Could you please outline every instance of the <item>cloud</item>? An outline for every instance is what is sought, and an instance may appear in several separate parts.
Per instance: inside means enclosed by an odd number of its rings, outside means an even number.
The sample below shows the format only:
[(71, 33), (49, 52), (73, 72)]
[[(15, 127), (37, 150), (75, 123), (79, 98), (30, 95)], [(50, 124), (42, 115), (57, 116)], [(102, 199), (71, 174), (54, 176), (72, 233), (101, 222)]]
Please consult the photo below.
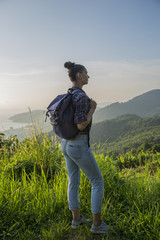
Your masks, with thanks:
[(87, 91), (91, 95), (95, 97), (97, 101), (101, 102), (106, 101), (126, 101), (131, 98), (148, 91), (153, 89), (160, 88), (160, 59), (152, 59), (154, 60), (134, 61), (104, 62), (97, 62), (93, 61), (89, 62), (85, 62), (84, 64), (87, 68), (89, 74), (91, 78), (90, 83), (87, 87)]
[(41, 75), (51, 73), (55, 73), (59, 70), (56, 68), (52, 69), (48, 68), (50, 69), (29, 69), (25, 71), (9, 72), (4, 72), (0, 73), (0, 76), (4, 77), (2, 76), (17, 77), (28, 76)]
[(129, 62), (125, 61), (115, 62), (86, 62), (86, 66), (91, 70), (91, 74), (93, 74), (93, 78), (95, 76), (99, 76), (107, 78), (108, 77), (114, 79), (118, 79), (122, 78), (123, 79), (128, 78), (128, 80), (131, 79), (133, 79), (133, 77), (138, 77), (143, 76), (148, 78), (149, 77), (153, 78), (151, 77), (159, 76), (160, 78), (160, 59), (155, 60), (135, 61)]
[[(160, 59), (155, 60), (137, 61), (124, 61), (110, 62), (100, 61), (98, 62), (94, 61), (82, 62), (82, 64), (86, 66), (89, 76), (89, 84), (84, 87), (84, 89), (89, 96), (98, 102), (107, 102), (126, 101), (138, 95), (153, 89), (160, 88)], [(45, 108), (53, 98), (60, 94), (65, 93), (71, 85), (67, 72), (62, 66), (44, 67), (38, 66), (34, 67), (30, 66), (25, 67), (23, 64), (22, 71), (18, 70), (18, 65), (15, 71), (4, 69), (0, 71), (1, 95), (0, 108), (4, 107), (8, 107), (25, 109), (29, 106), (34, 109)]]
[[(156, 77), (160, 77), (160, 58), (155, 60), (133, 61), (116, 61), (107, 61), (92, 61), (84, 62), (84, 64), (87, 68), (89, 74), (92, 79), (100, 79), (102, 82), (105, 78), (105, 81), (109, 80), (113, 80), (117, 81), (119, 79), (125, 80), (126, 78), (129, 82), (130, 79), (135, 80), (135, 81), (141, 77), (143, 78), (150, 79)], [(18, 70), (14, 71), (7, 69), (6, 70), (6, 71), (1, 70), (0, 72), (0, 76), (3, 77), (17, 77), (38, 76), (49, 75), (49, 74), (53, 76), (64, 76), (63, 66), (48, 67), (44, 68), (44, 67), (41, 68), (40, 66), (36, 68), (28, 67), (26, 70), (24, 66), (20, 66), (21, 69), (23, 68), (24, 70)]]

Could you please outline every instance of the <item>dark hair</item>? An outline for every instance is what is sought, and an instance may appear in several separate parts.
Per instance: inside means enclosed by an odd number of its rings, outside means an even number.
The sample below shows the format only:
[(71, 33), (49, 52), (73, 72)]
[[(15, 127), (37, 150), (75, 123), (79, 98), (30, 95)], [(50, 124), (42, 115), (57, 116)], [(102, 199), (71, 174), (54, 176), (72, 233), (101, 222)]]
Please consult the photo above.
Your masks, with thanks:
[(71, 80), (72, 81), (76, 81), (76, 74), (79, 72), (81, 72), (86, 69), (83, 65), (73, 63), (69, 61), (70, 62), (65, 62), (64, 67), (68, 69), (68, 74)]

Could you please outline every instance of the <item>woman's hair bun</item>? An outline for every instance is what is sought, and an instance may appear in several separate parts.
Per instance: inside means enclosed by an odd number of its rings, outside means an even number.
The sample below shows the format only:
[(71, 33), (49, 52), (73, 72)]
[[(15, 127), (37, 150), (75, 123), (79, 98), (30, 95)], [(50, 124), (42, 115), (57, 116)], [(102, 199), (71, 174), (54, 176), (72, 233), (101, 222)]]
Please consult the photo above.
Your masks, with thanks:
[(70, 69), (74, 67), (75, 65), (75, 63), (73, 63), (69, 61), (70, 62), (65, 62), (64, 67), (68, 69)]

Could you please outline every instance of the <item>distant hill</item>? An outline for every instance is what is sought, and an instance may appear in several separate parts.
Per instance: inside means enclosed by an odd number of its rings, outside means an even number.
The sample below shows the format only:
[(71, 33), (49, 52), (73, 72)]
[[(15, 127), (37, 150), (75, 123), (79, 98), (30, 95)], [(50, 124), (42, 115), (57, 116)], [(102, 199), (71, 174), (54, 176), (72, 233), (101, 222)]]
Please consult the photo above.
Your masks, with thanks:
[(101, 102), (103, 103), (98, 103), (97, 106), (99, 108), (103, 108), (113, 103), (109, 102)]
[(96, 111), (94, 112), (96, 112), (101, 109), (111, 104), (111, 102), (101, 102), (103, 103), (98, 103), (96, 109)]
[(25, 123), (33, 123), (31, 122), (36, 120), (37, 122), (39, 119), (40, 123), (42, 120), (42, 123), (45, 119), (45, 111), (43, 110), (34, 110), (30, 112), (29, 111), (27, 112), (22, 113), (18, 114), (15, 115), (9, 118), (11, 120), (14, 122)]
[[(145, 117), (160, 116), (160, 89), (156, 89), (158, 90), (153, 90), (138, 96), (126, 102), (122, 103), (117, 102), (109, 105), (106, 105), (110, 103), (109, 102), (98, 104), (97, 110), (95, 112), (93, 118), (93, 122), (100, 122), (106, 120), (113, 119), (119, 116), (129, 114), (133, 114), (137, 115), (141, 117)], [(35, 120), (39, 120), (43, 122), (45, 118), (45, 111), (43, 110), (35, 110), (30, 113), (29, 111), (12, 116), (10, 119), (11, 120), (15, 122), (26, 123), (30, 123)]]
[(41, 132), (47, 132), (51, 131), (53, 127), (51, 125), (49, 120), (49, 118), (47, 122), (45, 122), (45, 115), (46, 111), (42, 110), (34, 110), (30, 112), (28, 112), (30, 111), (18, 114), (17, 114), (9, 118), (11, 120), (14, 122), (19, 123), (23, 123), (27, 125), (25, 127), (17, 128), (10, 128), (9, 130), (5, 130), (4, 133), (6, 137), (9, 137), (11, 134), (12, 136), (16, 135), (21, 142), (25, 137), (29, 137), (34, 129), (35, 132), (35, 127)]
[(93, 122), (100, 122), (106, 120), (113, 119), (119, 116), (127, 114), (135, 114), (141, 117), (149, 117), (156, 116), (154, 115), (160, 116), (160, 89), (156, 89), (145, 93), (134, 98), (126, 102), (122, 103), (117, 102), (103, 108), (96, 111), (94, 115)]
[[(13, 122), (22, 123), (32, 123), (32, 121), (35, 121), (40, 120), (40, 122), (43, 122), (45, 119), (45, 115), (46, 111), (44, 110), (33, 110), (32, 112), (31, 110), (31, 114), (28, 110), (28, 112), (24, 112), (19, 114), (16, 114), (8, 119), (12, 120)], [(109, 102), (105, 102), (103, 103), (99, 103), (97, 106), (96, 111), (97, 111), (101, 109), (103, 109), (101, 108), (110, 104)]]
[(108, 120), (98, 123), (93, 124), (91, 131), (91, 144), (97, 144), (104, 145), (102, 149), (101, 148), (102, 152), (113, 151), (115, 154), (125, 152), (130, 149), (133, 148), (137, 148), (143, 144), (145, 142), (147, 142), (153, 144), (160, 144), (160, 117), (142, 118), (138, 116), (134, 115), (125, 115), (117, 118), (116, 119)]

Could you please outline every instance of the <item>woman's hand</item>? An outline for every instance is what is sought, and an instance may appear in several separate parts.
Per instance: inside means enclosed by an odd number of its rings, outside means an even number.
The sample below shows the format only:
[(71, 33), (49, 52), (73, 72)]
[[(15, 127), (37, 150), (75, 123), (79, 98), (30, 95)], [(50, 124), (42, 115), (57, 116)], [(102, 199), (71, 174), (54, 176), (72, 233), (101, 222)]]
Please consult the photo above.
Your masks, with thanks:
[(87, 121), (83, 122), (79, 124), (77, 124), (78, 129), (81, 131), (83, 131), (91, 121), (93, 114), (96, 108), (97, 104), (94, 100), (91, 99), (90, 105), (90, 109), (87, 115)]
[(90, 104), (91, 108), (95, 110), (97, 106), (97, 104), (92, 98)]

